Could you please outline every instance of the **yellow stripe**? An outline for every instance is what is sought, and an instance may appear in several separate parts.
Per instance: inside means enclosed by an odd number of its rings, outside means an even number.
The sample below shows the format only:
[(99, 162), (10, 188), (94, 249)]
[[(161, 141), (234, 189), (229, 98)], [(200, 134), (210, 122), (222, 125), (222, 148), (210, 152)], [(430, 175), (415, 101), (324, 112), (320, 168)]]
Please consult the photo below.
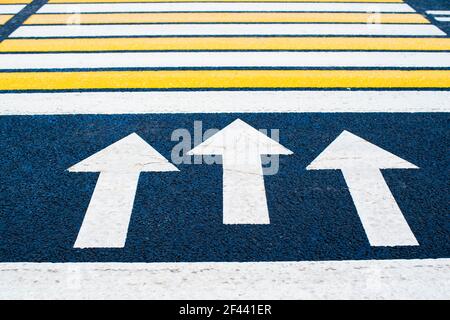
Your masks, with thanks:
[(328, 2), (333, 3), (346, 2), (350, 3), (354, 2), (369, 3), (403, 3), (403, 0), (166, 0), (168, 1), (160, 0), (51, 0), (47, 3), (121, 3), (138, 2), (142, 3), (161, 2)]
[(0, 15), (0, 25), (2, 25), (6, 23), (10, 19), (14, 16), (12, 15)]
[[(61, 25), (70, 24), (76, 19), (77, 23), (86, 24), (107, 24), (130, 23), (193, 23), (197, 22), (208, 23), (229, 23), (272, 22), (311, 23), (365, 23), (373, 21), (375, 15), (366, 13), (113, 13), (109, 14), (39, 14), (31, 16), (24, 24), (57, 24)], [(380, 23), (396, 23), (400, 24), (404, 23), (423, 24), (429, 23), (428, 20), (419, 14), (377, 14)]]
[(0, 0), (0, 4), (27, 4), (33, 1), (31, 0)]
[(390, 88), (437, 88), (450, 88), (450, 70), (429, 70), (409, 71), (387, 70), (370, 71), (366, 70), (238, 70), (203, 70), (201, 71), (105, 71), (71, 72), (22, 72), (0, 73), (0, 90), (54, 90), (87, 89), (130, 89), (134, 88), (147, 89), (212, 88)]
[(101, 51), (143, 51), (186, 50), (220, 50), (224, 51), (231, 50), (387, 50), (391, 51), (414, 50), (424, 51), (431, 50), (450, 51), (450, 38), (364, 38), (342, 37), (248, 37), (212, 37), (172, 38), (97, 38), (75, 39), (7, 39), (0, 43), (0, 52), (60, 52), (73, 51), (78, 52)]

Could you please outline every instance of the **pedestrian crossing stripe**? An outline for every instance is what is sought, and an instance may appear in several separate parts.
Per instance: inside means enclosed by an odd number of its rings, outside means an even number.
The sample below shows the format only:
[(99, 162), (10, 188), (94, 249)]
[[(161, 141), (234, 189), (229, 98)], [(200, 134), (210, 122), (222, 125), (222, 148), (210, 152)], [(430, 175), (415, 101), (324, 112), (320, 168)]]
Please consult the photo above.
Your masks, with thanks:
[(92, 71), (70, 72), (0, 72), (0, 90), (7, 91), (32, 90), (128, 89), (203, 89), (208, 88), (223, 89), (276, 88), (382, 88), (450, 88), (450, 70), (298, 70), (196, 70), (166, 71)]
[(0, 14), (8, 14), (8, 15), (12, 14), (16, 14), (24, 8), (25, 8), (25, 4), (0, 4)]
[(12, 15), (0, 15), (0, 26), (4, 24), (8, 21), (14, 16)]
[[(366, 23), (373, 18), (373, 14), (369, 13), (275, 13), (268, 12), (254, 13), (245, 13), (241, 12), (231, 13), (206, 13), (120, 13), (98, 14), (90, 13), (77, 15), (77, 23), (82, 24), (115, 24), (168, 23)], [(385, 13), (379, 14), (377, 18), (380, 23), (411, 24), (429, 24), (430, 22), (420, 14), (412, 14), (408, 13), (394, 14)], [(27, 25), (65, 25), (73, 18), (73, 14), (38, 14), (30, 17), (24, 24)]]
[(0, 0), (0, 5), (18, 4), (27, 4), (32, 2), (32, 0)]
[(94, 53), (80, 53), (62, 54), (58, 53), (38, 54), (2, 54), (0, 61), (0, 71), (36, 70), (54, 70), (69, 69), (78, 71), (83, 70), (87, 71), (104, 69), (137, 70), (183, 70), (190, 69), (197, 70), (204, 69), (211, 70), (234, 69), (329, 69), (355, 69), (388, 68), (401, 69), (438, 68), (450, 68), (450, 55), (445, 52), (414, 52), (410, 53), (394, 52), (328, 52), (324, 51), (318, 52), (313, 51), (303, 52), (223, 52), (218, 51), (214, 52), (128, 52)]
[(357, 51), (450, 51), (450, 38), (408, 38), (394, 37), (390, 38), (370, 37), (164, 37), (153, 38), (149, 37), (129, 38), (119, 37), (117, 38), (86, 38), (76, 41), (72, 39), (7, 39), (0, 43), (0, 52), (6, 53), (19, 52), (76, 52), (129, 51), (258, 51), (262, 50), (267, 51), (346, 51), (350, 50)]
[(272, 23), (259, 24), (217, 23), (215, 24), (128, 24), (116, 25), (112, 24), (102, 25), (66, 25), (44, 26), (22, 26), (11, 35), (12, 38), (73, 38), (96, 37), (102, 38), (107, 37), (130, 36), (151, 36), (155, 37), (166, 36), (188, 37), (193, 36), (267, 36), (390, 36), (441, 36), (446, 35), (436, 27), (430, 24), (381, 24), (375, 27), (371, 27), (366, 24), (306, 24), (286, 23), (282, 24)]
[(415, 13), (415, 9), (404, 3), (377, 3), (377, 4), (354, 2), (350, 3), (330, 2), (228, 2), (152, 2), (136, 2), (130, 3), (116, 2), (114, 3), (85, 3), (63, 4), (47, 4), (39, 9), (38, 13), (42, 14), (47, 13), (98, 13), (129, 12), (158, 12), (162, 13), (175, 12), (277, 12), (370, 12), (375, 14), (382, 13)]
[[(190, 3), (195, 2), (203, 3), (212, 2), (337, 2), (337, 3), (341, 2), (350, 3), (354, 2), (361, 3), (403, 3), (403, 0), (317, 0), (313, 1), (309, 0), (197, 0), (193, 1), (185, 0), (172, 0), (169, 2), (186, 2)], [(49, 0), (48, 3), (119, 3), (117, 2), (123, 3), (146, 2), (150, 3), (155, 2), (165, 2), (160, 0)], [(0, 0), (0, 1), (10, 1), (8, 0)], [(24, 0), (22, 1), (28, 1)]]

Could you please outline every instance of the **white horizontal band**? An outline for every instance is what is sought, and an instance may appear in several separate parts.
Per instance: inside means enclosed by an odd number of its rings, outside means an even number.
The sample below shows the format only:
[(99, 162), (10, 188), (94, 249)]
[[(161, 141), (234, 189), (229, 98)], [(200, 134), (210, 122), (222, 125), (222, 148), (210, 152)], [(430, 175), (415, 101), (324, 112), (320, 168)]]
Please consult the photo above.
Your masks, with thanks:
[(0, 263), (0, 299), (450, 299), (450, 259), (416, 259), (409, 260), (318, 261), (314, 262), (257, 262), (239, 263), (235, 262), (199, 263)]
[(49, 54), (0, 54), (0, 69), (11, 69), (15, 70), (36, 69), (109, 68), (190, 68), (241, 67), (245, 68), (258, 67), (327, 67), (331, 68), (340, 67), (379, 67), (418, 68), (437, 67), (450, 68), (450, 53), (446, 52), (435, 53), (431, 52), (144, 52), (127, 52), (125, 53), (81, 53)]
[(22, 10), (25, 6), (26, 5), (16, 5), (10, 4), (12, 5), (0, 5), (0, 14), (15, 14)]
[(436, 20), (443, 22), (448, 22), (450, 21), (450, 17), (435, 17)]
[(450, 10), (429, 10), (431, 11), (426, 11), (427, 14), (434, 15), (450, 15)]
[(104, 13), (123, 12), (415, 12), (413, 8), (406, 4), (392, 3), (299, 3), (292, 2), (288, 3), (261, 3), (254, 2), (250, 3), (122, 3), (86, 4), (47, 4), (40, 9), (37, 13), (85, 13), (100, 12)]
[(40, 38), (51, 37), (91, 37), (114, 36), (201, 36), (224, 35), (244, 36), (259, 35), (371, 35), (394, 36), (445, 36), (445, 33), (433, 25), (418, 25), (390, 24), (373, 25), (369, 24), (174, 24), (154, 24), (152, 25), (72, 25), (40, 26), (23, 26), (17, 29), (11, 36), (12, 38), (29, 37), (36, 37)]
[(410, 90), (406, 91), (214, 91), (180, 92), (94, 92), (72, 93), (16, 93), (0, 94), (0, 115), (53, 115), (76, 114), (133, 114), (160, 113), (164, 114), (183, 113), (251, 113), (278, 112), (410, 112), (450, 112), (450, 91), (417, 91)]

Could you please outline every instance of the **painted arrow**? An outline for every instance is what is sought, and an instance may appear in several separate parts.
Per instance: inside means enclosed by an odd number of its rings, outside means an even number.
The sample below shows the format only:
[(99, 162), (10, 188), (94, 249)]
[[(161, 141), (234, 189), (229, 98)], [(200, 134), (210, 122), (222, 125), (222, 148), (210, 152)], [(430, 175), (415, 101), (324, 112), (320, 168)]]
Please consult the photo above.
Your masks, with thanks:
[(382, 174), (380, 169), (418, 169), (418, 167), (351, 133), (344, 131), (308, 166), (306, 170), (341, 170), (370, 243), (373, 246), (408, 246), (419, 245), (389, 188)]
[(100, 172), (94, 191), (77, 238), (74, 247), (79, 248), (124, 248), (138, 183), (140, 172), (153, 172), (178, 171), (178, 169), (170, 163), (160, 154), (135, 133), (133, 133), (69, 168), (69, 172)]
[(223, 224), (270, 224), (261, 159), (261, 155), (274, 154), (292, 154), (292, 152), (238, 118), (232, 123), (187, 153), (189, 155), (222, 155), (223, 171)]

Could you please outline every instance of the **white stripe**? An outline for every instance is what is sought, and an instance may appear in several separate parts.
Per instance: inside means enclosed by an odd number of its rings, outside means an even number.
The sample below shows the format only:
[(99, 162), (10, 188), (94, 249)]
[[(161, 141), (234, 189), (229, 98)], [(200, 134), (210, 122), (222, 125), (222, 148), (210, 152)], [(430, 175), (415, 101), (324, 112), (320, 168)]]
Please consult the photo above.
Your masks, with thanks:
[(76, 114), (114, 114), (193, 113), (249, 113), (272, 112), (291, 112), (295, 113), (308, 112), (450, 112), (450, 91), (340, 91), (222, 91), (188, 92), (95, 92), (73, 93), (18, 93), (0, 94), (0, 115), (53, 115)]
[(448, 22), (450, 21), (450, 17), (435, 17), (436, 20), (444, 22)]
[(257, 262), (241, 263), (235, 262), (195, 263), (0, 263), (0, 299), (450, 299), (450, 258), (438, 259), (389, 260), (331, 261), (303, 262)]
[(427, 14), (434, 15), (450, 15), (450, 10), (429, 10), (431, 11), (427, 11), (426, 10)]
[(397, 4), (393, 3), (381, 4), (359, 3), (108, 3), (106, 4), (48, 4), (42, 7), (37, 13), (85, 13), (100, 12), (104, 13), (121, 12), (220, 12), (224, 11), (229, 12), (256, 12), (262, 11), (305, 12), (305, 11), (318, 12), (412, 12), (416, 11), (407, 4)]
[(450, 52), (435, 53), (431, 52), (274, 52), (156, 52), (128, 52), (126, 53), (93, 53), (49, 54), (0, 54), (0, 69), (53, 69), (76, 68), (162, 68), (191, 67), (400, 67), (418, 67), (422, 68), (433, 67), (450, 68)]
[(10, 36), (14, 38), (21, 37), (86, 37), (119, 36), (186, 36), (239, 35), (358, 35), (412, 36), (444, 36), (445, 33), (433, 25), (398, 25), (394, 24), (390, 25), (350, 24), (178, 24), (174, 25), (166, 24), (154, 25), (74, 25), (52, 26), (24, 26), (19, 28)]
[(25, 7), (25, 5), (0, 5), (0, 14), (15, 14), (17, 13)]

